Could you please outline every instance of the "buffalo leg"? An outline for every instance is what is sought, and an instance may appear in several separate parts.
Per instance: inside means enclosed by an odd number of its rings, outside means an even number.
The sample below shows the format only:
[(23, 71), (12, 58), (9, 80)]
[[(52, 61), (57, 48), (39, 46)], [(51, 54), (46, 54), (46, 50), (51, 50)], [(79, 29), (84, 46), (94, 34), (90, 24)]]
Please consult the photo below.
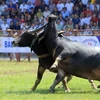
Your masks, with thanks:
[(41, 81), (43, 74), (45, 70), (46, 69), (40, 66), (38, 68), (37, 78), (33, 87), (32, 86), (32, 91), (36, 90), (36, 89), (38, 85)]
[(55, 60), (55, 61), (51, 67), (50, 66), (50, 71), (55, 71), (57, 68), (59, 60), (61, 60), (60, 56), (59, 58), (58, 56)]
[(55, 92), (55, 86), (61, 82), (63, 79), (64, 81), (65, 73), (60, 69), (58, 69), (58, 72), (54, 81), (50, 88), (50, 92), (53, 92), (51, 93)]
[(94, 88), (92, 89), (97, 89), (97, 88), (93, 80), (88, 79), (88, 81), (92, 84), (90, 85)]
[(62, 82), (62, 85), (58, 87), (61, 88), (59, 87), (64, 87), (65, 88), (65, 92), (70, 92), (70, 90), (68, 86), (68, 82), (72, 79), (72, 75), (67, 75), (67, 78), (65, 82), (65, 78)]

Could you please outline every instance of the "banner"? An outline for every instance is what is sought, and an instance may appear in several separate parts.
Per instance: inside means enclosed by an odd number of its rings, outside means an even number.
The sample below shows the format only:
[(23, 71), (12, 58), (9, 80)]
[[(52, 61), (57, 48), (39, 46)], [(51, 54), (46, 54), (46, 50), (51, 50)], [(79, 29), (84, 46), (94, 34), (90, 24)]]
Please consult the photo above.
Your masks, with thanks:
[(12, 45), (12, 41), (15, 39), (11, 37), (0, 37), (0, 52), (3, 53), (30, 53), (31, 51), (29, 47), (13, 47)]
[(66, 36), (66, 38), (68, 38), (73, 41), (82, 43), (86, 45), (92, 46), (96, 46), (100, 47), (100, 35), (99, 37), (95, 36)]
[[(11, 37), (0, 37), (0, 53), (30, 53), (31, 51), (29, 47), (13, 47), (11, 42), (15, 39)], [(96, 37), (98, 36), (65, 36), (65, 38), (68, 38), (73, 41), (82, 43), (86, 45), (92, 46), (96, 46), (100, 47), (100, 36)]]

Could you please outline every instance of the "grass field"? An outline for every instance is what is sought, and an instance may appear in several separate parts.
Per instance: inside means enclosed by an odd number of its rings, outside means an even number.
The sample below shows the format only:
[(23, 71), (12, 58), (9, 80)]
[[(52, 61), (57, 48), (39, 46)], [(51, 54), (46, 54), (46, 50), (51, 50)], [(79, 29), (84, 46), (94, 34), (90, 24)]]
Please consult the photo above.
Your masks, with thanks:
[[(19, 62), (1, 61), (0, 62), (0, 100), (100, 100), (100, 93), (99, 89), (97, 90), (92, 89), (90, 84), (87, 80), (75, 77), (68, 83), (70, 84), (68, 84), (71, 90), (71, 92), (70, 93), (66, 93), (64, 92), (64, 88), (57, 88), (61, 83), (56, 87), (56, 91), (53, 94), (49, 92), (49, 88), (51, 84), (52, 84), (55, 77), (55, 74), (52, 73), (48, 71), (46, 71), (41, 82), (37, 88), (36, 91), (32, 92), (30, 90), (34, 83), (36, 78), (37, 69), (37, 65), (38, 65), (37, 61), (33, 61), (29, 62), (26, 61), (18, 63)], [(95, 82), (97, 86), (100, 83), (96, 81)]]

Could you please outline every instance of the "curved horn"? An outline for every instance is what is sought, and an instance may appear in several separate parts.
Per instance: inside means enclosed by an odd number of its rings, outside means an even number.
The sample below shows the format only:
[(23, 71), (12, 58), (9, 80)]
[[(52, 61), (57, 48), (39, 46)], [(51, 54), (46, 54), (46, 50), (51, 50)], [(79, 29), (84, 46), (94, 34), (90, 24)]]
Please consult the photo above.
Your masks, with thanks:
[(40, 32), (44, 30), (44, 27), (49, 23), (46, 24), (39, 28), (35, 30), (28, 30), (26, 31), (30, 34), (34, 34), (33, 35), (38, 32), (40, 33)]

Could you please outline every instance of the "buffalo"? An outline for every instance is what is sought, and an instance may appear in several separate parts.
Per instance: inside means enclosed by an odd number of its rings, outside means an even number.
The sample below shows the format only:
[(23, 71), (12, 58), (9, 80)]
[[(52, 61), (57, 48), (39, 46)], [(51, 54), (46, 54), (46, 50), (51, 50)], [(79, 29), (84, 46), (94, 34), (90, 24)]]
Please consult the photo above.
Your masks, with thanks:
[[(33, 31), (28, 30), (22, 34), (19, 38), (15, 39), (12, 43), (14, 46), (25, 47), (27, 46), (31, 48), (31, 50), (33, 50), (36, 54), (38, 58), (39, 64), (38, 69), (37, 78), (33, 87), (32, 86), (32, 90), (35, 90), (40, 82), (42, 78), (43, 74), (44, 73), (46, 69), (50, 69), (50, 68), (53, 64), (55, 61), (53, 57), (49, 52), (47, 48), (45, 43), (45, 39), (42, 38), (44, 38), (43, 35), (44, 33), (45, 35), (44, 31), (40, 31), (41, 35), (38, 36), (38, 39), (36, 35), (31, 35), (35, 32)], [(62, 80), (62, 82), (66, 90), (65, 91), (69, 92), (70, 90), (67, 85), (66, 83), (65, 85), (65, 80)], [(72, 76), (71, 74), (67, 74), (65, 75), (69, 78), (67, 78), (67, 83), (71, 80)], [(89, 80), (89, 81), (93, 87), (94, 88), (96, 89), (96, 87), (93, 81), (94, 80)], [(62, 37), (62, 34), (59, 34), (58, 37), (62, 39), (63, 35)], [(57, 68), (55, 71), (53, 69), (53, 72), (59, 73), (58, 72)], [(68, 39), (66, 39), (66, 41), (71, 41)], [(44, 26), (41, 28), (46, 27), (46, 25)], [(39, 31), (41, 29), (40, 27)], [(36, 31), (35, 33), (37, 33)], [(62, 33), (61, 31), (60, 33)]]
[[(51, 92), (54, 92), (55, 90), (55, 86), (64, 79), (65, 76), (70, 74), (78, 77), (90, 80), (100, 80), (100, 48), (98, 47), (93, 47), (87, 46), (83, 44), (77, 42), (73, 42), (68, 40), (63, 37), (58, 37), (57, 29), (56, 28), (55, 23), (56, 25), (57, 16), (53, 15), (50, 15), (48, 21), (47, 25), (43, 28), (44, 31), (41, 37), (42, 39), (40, 40), (44, 40), (46, 46), (49, 52), (52, 56), (55, 61), (52, 65), (50, 69), (52, 71), (58, 70), (57, 71), (57, 75), (53, 83), (50, 88)], [(33, 31), (32, 35), (34, 33), (37, 39), (41, 34), (37, 34), (37, 31), (42, 30), (40, 29)]]

